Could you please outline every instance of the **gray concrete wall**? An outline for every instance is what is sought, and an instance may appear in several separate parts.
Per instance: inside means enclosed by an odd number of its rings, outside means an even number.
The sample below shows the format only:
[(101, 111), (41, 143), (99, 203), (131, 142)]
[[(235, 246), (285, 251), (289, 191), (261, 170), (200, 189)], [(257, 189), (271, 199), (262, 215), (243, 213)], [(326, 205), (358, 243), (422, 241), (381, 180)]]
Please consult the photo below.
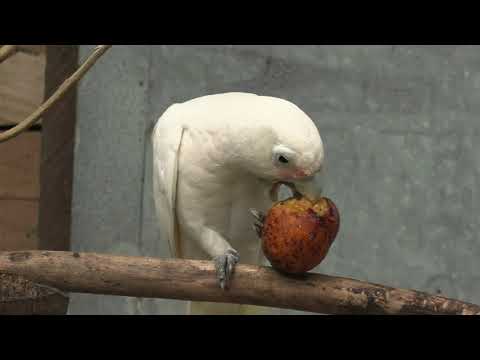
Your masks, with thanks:
[[(229, 91), (243, 91), (286, 98), (303, 108), (316, 121), (326, 145), (327, 173), (324, 190), (338, 204), (342, 217), (341, 230), (326, 260), (315, 271), (431, 292), (480, 304), (480, 244), (479, 240), (480, 180), (480, 46), (199, 46), (114, 46), (94, 68), (80, 85), (75, 164), (72, 240), (74, 250), (167, 257), (167, 246), (155, 228), (151, 184), (151, 153), (148, 133), (153, 123), (169, 104), (208, 94)], [(71, 314), (176, 314), (184, 312), (185, 302), (85, 295), (74, 295), (70, 309)], [(92, 46), (81, 46), (82, 59), (90, 52)], [(275, 313), (295, 313), (281, 310)]]

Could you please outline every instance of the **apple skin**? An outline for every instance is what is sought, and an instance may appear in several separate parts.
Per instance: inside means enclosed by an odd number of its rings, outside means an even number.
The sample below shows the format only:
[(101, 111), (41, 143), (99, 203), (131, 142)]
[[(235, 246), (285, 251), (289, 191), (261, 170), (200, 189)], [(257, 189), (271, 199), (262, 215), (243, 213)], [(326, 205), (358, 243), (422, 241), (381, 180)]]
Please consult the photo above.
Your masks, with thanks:
[(301, 274), (309, 271), (321, 263), (327, 254), (338, 233), (340, 222), (339, 212), (333, 201), (328, 198), (324, 197), (314, 201), (302, 196), (297, 196), (278, 202), (271, 207), (265, 218), (261, 234), (262, 240), (262, 249), (267, 259), (276, 270), (289, 274)]

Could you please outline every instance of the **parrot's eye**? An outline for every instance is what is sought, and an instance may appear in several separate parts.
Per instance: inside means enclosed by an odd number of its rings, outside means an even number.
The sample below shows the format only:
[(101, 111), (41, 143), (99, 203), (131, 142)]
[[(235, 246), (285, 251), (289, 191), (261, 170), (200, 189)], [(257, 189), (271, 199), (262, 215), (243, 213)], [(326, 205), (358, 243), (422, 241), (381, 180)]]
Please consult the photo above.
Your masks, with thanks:
[(278, 160), (280, 163), (287, 164), (289, 161), (285, 156), (281, 155), (278, 158)]
[(273, 152), (273, 156), (272, 161), (278, 166), (289, 166), (289, 165), (294, 163), (295, 161), (295, 152), (287, 147), (282, 145), (278, 145), (274, 147)]

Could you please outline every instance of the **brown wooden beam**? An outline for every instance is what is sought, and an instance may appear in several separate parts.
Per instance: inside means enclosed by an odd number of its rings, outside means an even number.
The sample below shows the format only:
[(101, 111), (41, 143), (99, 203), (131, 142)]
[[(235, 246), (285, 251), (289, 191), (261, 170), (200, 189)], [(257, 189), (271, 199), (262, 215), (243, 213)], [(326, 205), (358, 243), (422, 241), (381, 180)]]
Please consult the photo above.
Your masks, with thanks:
[[(44, 115), (42, 126), (42, 151), (40, 173), (39, 235), (39, 248), (47, 250), (70, 250), (71, 203), (72, 193), (74, 140), (76, 118), (76, 86), (64, 95), (62, 99)], [(78, 67), (78, 45), (49, 45), (46, 49), (45, 94), (45, 99), (49, 98), (58, 88)]]

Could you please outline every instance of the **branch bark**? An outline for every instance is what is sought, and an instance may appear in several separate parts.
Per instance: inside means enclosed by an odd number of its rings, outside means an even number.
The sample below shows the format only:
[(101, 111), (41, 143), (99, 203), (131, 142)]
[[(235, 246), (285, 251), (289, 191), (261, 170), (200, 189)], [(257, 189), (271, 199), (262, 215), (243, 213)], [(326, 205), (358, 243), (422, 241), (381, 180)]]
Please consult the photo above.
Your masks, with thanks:
[(186, 260), (169, 260), (84, 253), (37, 251), (0, 253), (0, 273), (21, 276), (35, 283), (57, 288), (61, 291), (149, 298), (164, 298), (184, 300), (238, 303), (292, 309), (328, 314), (430, 314), (467, 315), (480, 314), (480, 306), (412, 290), (398, 289), (351, 279), (309, 273), (302, 276), (289, 276), (283, 275), (268, 267), (261, 267), (241, 264), (237, 265), (230, 289), (226, 291), (221, 290), (217, 284), (213, 262), (208, 261)]
[[(14, 127), (0, 134), (0, 143), (8, 140), (18, 135), (29, 128), (31, 126), (45, 113), (54, 105), (63, 98), (66, 93), (87, 73), (96, 62), (112, 45), (101, 45), (96, 47), (92, 53), (82, 65), (68, 78), (61, 85), (52, 95), (49, 99), (48, 99), (28, 117)], [(11, 45), (5, 45), (6, 47)]]

